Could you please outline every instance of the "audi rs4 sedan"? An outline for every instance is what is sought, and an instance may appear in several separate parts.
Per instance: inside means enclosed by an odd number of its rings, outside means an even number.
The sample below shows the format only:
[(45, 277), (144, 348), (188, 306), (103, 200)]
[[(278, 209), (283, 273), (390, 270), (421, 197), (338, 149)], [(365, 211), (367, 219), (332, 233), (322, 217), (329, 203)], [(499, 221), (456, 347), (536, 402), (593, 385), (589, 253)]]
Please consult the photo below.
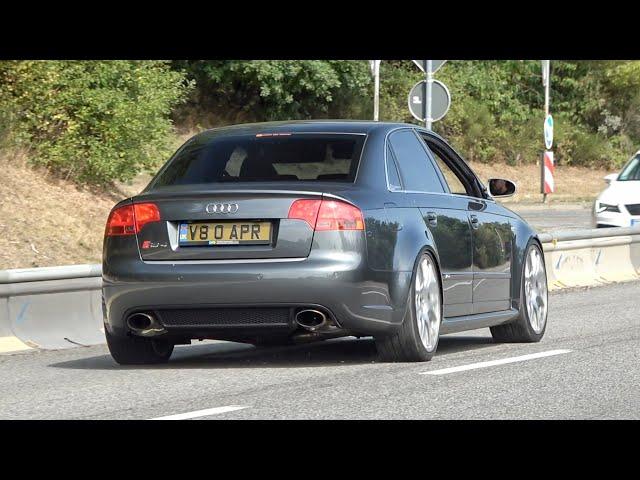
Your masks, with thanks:
[(106, 340), (113, 358), (122, 365), (167, 362), (175, 345), (208, 338), (264, 345), (288, 344), (348, 336), (373, 336), (382, 361), (426, 361), (434, 355), (441, 334), (488, 327), (496, 341), (537, 343), (545, 333), (548, 300), (544, 256), (537, 235), (525, 221), (493, 199), (514, 194), (515, 185), (508, 180), (490, 179), (486, 187), (446, 141), (434, 133), (410, 124), (339, 121), (303, 121), (240, 125), (205, 131), (186, 141), (139, 195), (120, 201), (110, 213), (105, 230), (103, 257), (103, 302)]

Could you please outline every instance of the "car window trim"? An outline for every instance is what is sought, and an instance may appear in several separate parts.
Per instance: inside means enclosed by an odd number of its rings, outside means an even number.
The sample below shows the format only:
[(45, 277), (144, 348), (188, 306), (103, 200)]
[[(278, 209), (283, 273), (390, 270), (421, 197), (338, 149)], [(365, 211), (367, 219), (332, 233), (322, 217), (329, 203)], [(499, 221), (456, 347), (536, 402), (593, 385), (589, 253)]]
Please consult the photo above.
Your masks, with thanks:
[[(480, 186), (484, 187), (484, 186), (475, 173), (466, 163), (458, 153), (444, 140), (432, 134), (432, 132), (416, 129), (418, 135), (424, 143), (426, 147), (430, 149), (426, 140), (423, 135), (431, 141), (442, 148), (445, 154), (449, 152), (449, 155), (445, 155), (461, 172), (461, 174), (470, 182), (473, 188), (473, 180)], [(475, 200), (483, 200), (490, 201), (495, 203), (495, 199), (488, 195), (483, 195), (482, 189), (480, 191), (480, 196), (466, 194), (455, 194), (456, 196), (469, 198)], [(440, 171), (439, 165), (438, 170)]]
[[(438, 179), (444, 191), (442, 192), (419, 191), (413, 190), (406, 190), (404, 187), (404, 183), (402, 186), (402, 190), (396, 189), (392, 189), (389, 182), (387, 163), (387, 147), (391, 148), (393, 155), (396, 156), (395, 151), (389, 140), (390, 135), (400, 130), (410, 130), (416, 135), (415, 129), (409, 126), (401, 126), (388, 131), (385, 136), (384, 146), (384, 150), (383, 154), (384, 156), (385, 178), (388, 192), (394, 193), (428, 194), (447, 195), (451, 195), (448, 186), (442, 185), (442, 181), (440, 175), (442, 175), (439, 169), (435, 169), (438, 175)], [(433, 160), (426, 148), (425, 151), (429, 160), (433, 165)], [(400, 182), (403, 183), (402, 177), (399, 175)], [(421, 140), (418, 138), (419, 142), (422, 144)]]
[[(391, 145), (391, 144), (385, 146), (385, 174), (387, 178), (387, 184), (390, 191), (400, 191), (404, 190), (404, 185), (400, 174), (395, 155), (395, 153)], [(396, 172), (397, 177), (400, 185), (399, 188), (393, 188), (390, 184), (388, 180), (389, 159), (386, 153), (390, 151), (391, 157), (391, 161)]]
[(437, 174), (444, 191), (444, 193), (453, 194), (444, 176), (435, 159), (433, 154), (426, 143), (422, 137), (415, 128), (412, 129), (414, 134), (417, 138), (420, 144), (421, 144)]
[[(450, 152), (446, 152), (446, 147), (441, 148), (436, 148), (436, 150), (443, 150), (442, 153), (441, 157), (447, 157), (442, 159), (457, 177), (456, 170), (458, 170), (458, 174), (464, 178), (464, 181), (461, 180), (461, 183), (465, 184), (465, 191), (468, 187), (473, 189), (473, 179), (470, 179), (463, 169), (459, 167), (458, 162), (456, 158), (451, 158)], [(421, 133), (416, 132), (418, 136), (421, 140), (427, 149), (434, 155), (432, 148), (428, 143), (428, 142)], [(479, 198), (473, 195), (469, 195), (466, 191), (465, 194), (457, 194), (469, 197)], [(437, 166), (438, 170), (440, 171), (443, 177), (445, 176), (438, 164)], [(452, 167), (448, 164), (447, 160), (455, 165)]]

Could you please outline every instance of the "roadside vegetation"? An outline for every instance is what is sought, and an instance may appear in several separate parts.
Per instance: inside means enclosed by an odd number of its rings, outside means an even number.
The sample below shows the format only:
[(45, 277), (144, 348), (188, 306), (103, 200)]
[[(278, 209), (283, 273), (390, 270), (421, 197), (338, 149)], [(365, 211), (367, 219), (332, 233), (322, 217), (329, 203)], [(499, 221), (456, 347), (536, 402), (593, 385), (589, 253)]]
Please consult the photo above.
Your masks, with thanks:
[[(109, 185), (116, 181), (128, 181), (141, 171), (152, 170), (165, 161), (178, 144), (177, 133), (233, 123), (291, 119), (330, 118), (369, 119), (372, 115), (372, 81), (367, 61), (279, 60), (259, 61), (0, 61), (0, 147), (27, 150), (29, 162), (75, 183)], [(433, 128), (447, 137), (469, 161), (521, 165), (537, 163), (541, 152), (543, 93), (539, 61), (449, 61), (436, 76), (449, 86), (453, 99), (451, 112)], [(556, 123), (555, 155), (558, 164), (602, 168), (619, 167), (640, 144), (640, 61), (552, 61), (551, 109)], [(405, 105), (408, 91), (422, 75), (410, 60), (381, 62), (381, 120), (414, 122)]]
[[(102, 232), (108, 211), (115, 201), (140, 189), (148, 178), (187, 137), (200, 130), (228, 124), (272, 120), (333, 118), (372, 119), (373, 84), (368, 61), (303, 60), (241, 61), (0, 61), (0, 172), (0, 269), (99, 261)], [(538, 201), (539, 161), (542, 150), (543, 95), (540, 61), (449, 61), (435, 76), (449, 87), (452, 95), (451, 111), (433, 128), (448, 139), (484, 178), (499, 171), (520, 184), (519, 201)], [(555, 119), (556, 200), (579, 201), (588, 199), (604, 186), (601, 176), (620, 167), (640, 145), (640, 61), (551, 61), (551, 111)], [(423, 76), (411, 60), (384, 61), (381, 65), (381, 120), (415, 122), (407, 110), (407, 93)]]

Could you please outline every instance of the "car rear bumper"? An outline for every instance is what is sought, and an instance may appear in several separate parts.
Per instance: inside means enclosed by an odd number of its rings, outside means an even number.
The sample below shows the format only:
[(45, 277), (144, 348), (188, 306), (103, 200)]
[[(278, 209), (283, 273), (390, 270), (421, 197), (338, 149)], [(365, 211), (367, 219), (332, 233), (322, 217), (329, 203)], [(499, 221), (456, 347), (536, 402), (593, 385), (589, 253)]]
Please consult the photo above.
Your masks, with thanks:
[[(312, 253), (308, 258), (253, 261), (144, 262), (140, 260), (112, 261), (103, 275), (103, 297), (106, 328), (113, 334), (122, 335), (127, 334), (126, 317), (137, 311), (172, 310), (188, 311), (221, 308), (241, 309), (249, 307), (268, 310), (282, 308), (321, 307), (343, 328), (357, 334), (372, 335), (392, 332), (403, 318), (405, 293), (410, 283), (411, 272), (387, 273), (370, 271), (365, 263), (366, 256), (355, 252), (342, 253), (322, 251)], [(246, 322), (241, 325), (212, 325), (183, 328), (184, 335), (205, 336), (210, 333), (213, 338), (220, 329), (240, 335), (254, 328), (282, 330), (282, 326)], [(296, 328), (291, 314), (289, 327)]]

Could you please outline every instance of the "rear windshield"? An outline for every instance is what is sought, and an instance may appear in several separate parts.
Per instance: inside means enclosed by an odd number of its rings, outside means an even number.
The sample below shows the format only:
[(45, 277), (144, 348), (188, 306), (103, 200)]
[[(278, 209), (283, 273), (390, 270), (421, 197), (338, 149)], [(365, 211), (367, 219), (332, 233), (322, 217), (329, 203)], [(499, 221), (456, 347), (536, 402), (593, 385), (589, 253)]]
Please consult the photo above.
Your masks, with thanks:
[(153, 183), (153, 187), (225, 182), (294, 181), (323, 181), (354, 182), (365, 136), (350, 134), (299, 134), (269, 134), (226, 136), (221, 136), (210, 138), (196, 138), (184, 145), (159, 174)]

